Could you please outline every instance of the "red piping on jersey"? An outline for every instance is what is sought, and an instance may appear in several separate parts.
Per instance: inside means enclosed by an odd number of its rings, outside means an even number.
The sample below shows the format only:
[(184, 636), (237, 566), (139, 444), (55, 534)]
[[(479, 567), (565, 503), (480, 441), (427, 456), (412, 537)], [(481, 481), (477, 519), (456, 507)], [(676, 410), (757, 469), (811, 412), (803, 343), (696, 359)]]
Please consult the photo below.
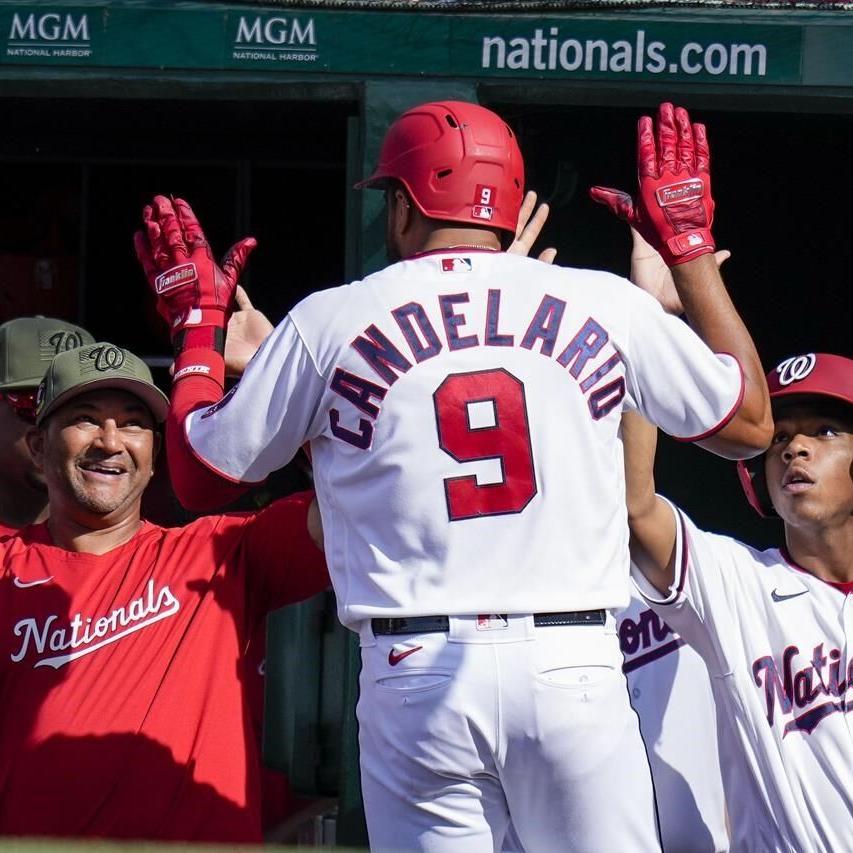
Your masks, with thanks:
[(676, 599), (681, 597), (684, 587), (689, 564), (689, 540), (685, 521), (683, 515), (678, 511), (679, 522), (681, 530), (682, 546), (682, 556), (680, 578), (676, 593)]
[(809, 570), (804, 568), (795, 562), (785, 546), (779, 548), (781, 555), (787, 564), (795, 570), (808, 575), (837, 590), (846, 595), (847, 594), (853, 593), (853, 581), (843, 582), (835, 582), (823, 579)]
[(737, 412), (741, 405), (745, 392), (745, 381), (743, 369), (738, 359), (729, 353), (715, 353), (718, 355), (726, 355), (730, 357), (734, 360), (738, 367), (740, 375), (740, 389), (738, 397), (735, 403), (731, 409), (718, 424), (709, 430), (699, 435), (691, 437), (673, 437), (678, 441), (686, 443), (701, 441), (712, 436), (721, 430), (730, 422)]
[(499, 254), (503, 254), (502, 250), (476, 247), (470, 247), (462, 245), (458, 245), (452, 247), (440, 248), (416, 253), (403, 260), (413, 260), (428, 256), (452, 254), (467, 254), (472, 253)]

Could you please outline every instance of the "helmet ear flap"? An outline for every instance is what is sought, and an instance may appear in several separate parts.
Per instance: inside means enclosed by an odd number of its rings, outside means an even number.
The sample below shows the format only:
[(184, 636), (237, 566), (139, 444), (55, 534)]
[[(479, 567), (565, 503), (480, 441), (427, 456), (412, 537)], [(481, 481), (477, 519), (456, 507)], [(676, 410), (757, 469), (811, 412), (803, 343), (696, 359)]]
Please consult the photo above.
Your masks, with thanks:
[(777, 515), (772, 505), (767, 487), (764, 466), (764, 454), (749, 460), (742, 460), (737, 463), (737, 469), (740, 482), (748, 502), (762, 518), (775, 518)]

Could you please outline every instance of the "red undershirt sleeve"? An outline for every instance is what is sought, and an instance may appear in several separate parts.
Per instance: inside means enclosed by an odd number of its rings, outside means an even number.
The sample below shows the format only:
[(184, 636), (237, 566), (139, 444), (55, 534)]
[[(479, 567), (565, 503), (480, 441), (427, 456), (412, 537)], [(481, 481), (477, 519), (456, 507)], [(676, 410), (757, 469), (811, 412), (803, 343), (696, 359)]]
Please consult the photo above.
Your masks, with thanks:
[(308, 510), (314, 497), (313, 491), (303, 491), (275, 501), (259, 512), (252, 514), (246, 525), (242, 549), (250, 611), (258, 616), (287, 604), (304, 600), (328, 588), (330, 581), (323, 553), (310, 537), (307, 525)]
[[(183, 506), (193, 511), (209, 511), (231, 503), (245, 493), (251, 485), (228, 480), (203, 462), (193, 451), (186, 434), (185, 421), (190, 412), (215, 404), (223, 398), (224, 364), (220, 355), (214, 351), (191, 350), (180, 353), (175, 364), (175, 381), (172, 388), (170, 408), (166, 423), (166, 449), (171, 482), (176, 495)], [(181, 370), (199, 369), (182, 376)]]

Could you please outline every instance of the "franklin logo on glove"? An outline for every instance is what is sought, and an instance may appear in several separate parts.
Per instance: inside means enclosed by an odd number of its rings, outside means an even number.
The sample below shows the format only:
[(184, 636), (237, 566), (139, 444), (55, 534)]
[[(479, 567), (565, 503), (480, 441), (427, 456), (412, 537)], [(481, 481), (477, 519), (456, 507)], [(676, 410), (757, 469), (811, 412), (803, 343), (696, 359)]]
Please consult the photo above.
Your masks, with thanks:
[(665, 206), (702, 198), (704, 187), (702, 180), (689, 180), (663, 187), (657, 190), (657, 198), (660, 205)]
[(175, 267), (167, 271), (156, 277), (154, 284), (155, 290), (158, 295), (181, 286), (197, 279), (197, 273), (195, 264), (191, 263)]

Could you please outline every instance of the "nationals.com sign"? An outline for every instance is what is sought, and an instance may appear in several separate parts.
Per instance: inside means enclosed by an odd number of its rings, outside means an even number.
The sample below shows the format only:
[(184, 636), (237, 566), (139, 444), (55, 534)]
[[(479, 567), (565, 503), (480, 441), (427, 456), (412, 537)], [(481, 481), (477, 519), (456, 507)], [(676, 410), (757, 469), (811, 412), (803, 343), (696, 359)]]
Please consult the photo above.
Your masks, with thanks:
[(107, 68), (261, 71), (274, 74), (327, 72), (348, 75), (392, 75), (396, 77), (550, 79), (646, 80), (724, 84), (853, 85), (853, 68), (848, 61), (853, 45), (853, 22), (838, 14), (817, 23), (792, 14), (783, 17), (733, 11), (712, 21), (650, 12), (603, 17), (569, 13), (545, 18), (526, 15), (313, 10), (269, 9), (226, 3), (184, 5), (156, 0), (97, 0), (87, 5), (29, 3), (21, 4), (0, 0), (1, 65), (74, 65)]

